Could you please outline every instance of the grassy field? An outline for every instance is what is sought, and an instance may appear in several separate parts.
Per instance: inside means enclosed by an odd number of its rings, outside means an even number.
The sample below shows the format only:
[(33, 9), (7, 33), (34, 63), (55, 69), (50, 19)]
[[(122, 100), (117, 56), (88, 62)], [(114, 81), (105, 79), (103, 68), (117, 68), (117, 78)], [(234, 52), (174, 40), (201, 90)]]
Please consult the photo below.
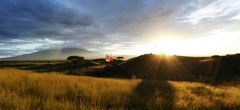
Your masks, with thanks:
[(124, 79), (98, 78), (83, 76), (74, 76), (58, 74), (57, 72), (43, 73), (40, 74), (29, 70), (21, 70), (10, 68), (0, 68), (0, 109), (4, 110), (9, 109), (85, 109), (156, 109), (189, 109), (193, 110), (198, 109), (240, 109), (240, 86), (238, 85), (233, 86), (229, 85), (223, 85), (213, 86), (195, 82), (179, 81), (157, 80)]
[(92, 60), (85, 60), (85, 65), (82, 66), (81, 71), (79, 74), (79, 69), (73, 68), (73, 65), (72, 65), (68, 62), (66, 60), (52, 61), (51, 60), (47, 61), (0, 61), (0, 68), (14, 68), (24, 70), (30, 70), (39, 73), (45, 73), (54, 72), (62, 74), (73, 75), (85, 75), (91, 73), (96, 72), (96, 70), (102, 70), (103, 66), (104, 68), (105, 59), (96, 59)]

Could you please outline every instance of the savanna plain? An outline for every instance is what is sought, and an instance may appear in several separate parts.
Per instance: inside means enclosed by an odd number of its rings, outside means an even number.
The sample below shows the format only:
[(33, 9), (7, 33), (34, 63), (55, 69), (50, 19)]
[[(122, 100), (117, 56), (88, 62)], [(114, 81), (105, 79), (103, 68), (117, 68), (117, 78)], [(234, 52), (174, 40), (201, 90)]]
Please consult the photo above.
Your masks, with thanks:
[[(63, 109), (80, 110), (97, 109), (95, 110), (104, 109), (119, 109), (123, 110), (128, 109), (152, 109), (167, 110), (176, 109), (183, 110), (190, 109), (188, 110), (220, 109), (226, 109), (236, 110), (240, 109), (240, 86), (239, 82), (224, 82), (220, 84), (216, 84), (204, 83), (200, 81), (176, 80), (152, 78), (141, 78), (136, 74), (130, 77), (132, 78), (110, 77), (106, 77), (103, 75), (100, 77), (84, 75), (63, 74), (65, 70), (56, 71), (60, 69), (45, 71), (36, 71), (41, 68), (27, 68), (16, 66), (12, 66), (9, 64), (16, 64), (23, 65), (29, 62), (9, 62), (11, 63), (1, 62), (0, 75), (0, 109), (4, 110), (13, 109), (41, 109), (48, 110)], [(31, 62), (43, 68), (41, 62)], [(86, 70), (90, 68), (82, 68), (81, 72)], [(51, 62), (46, 64), (51, 67)], [(95, 66), (94, 71), (97, 68), (103, 68)], [(107, 74), (111, 74), (108, 70)], [(133, 59), (127, 62), (134, 61)], [(58, 63), (54, 62), (56, 66)]]

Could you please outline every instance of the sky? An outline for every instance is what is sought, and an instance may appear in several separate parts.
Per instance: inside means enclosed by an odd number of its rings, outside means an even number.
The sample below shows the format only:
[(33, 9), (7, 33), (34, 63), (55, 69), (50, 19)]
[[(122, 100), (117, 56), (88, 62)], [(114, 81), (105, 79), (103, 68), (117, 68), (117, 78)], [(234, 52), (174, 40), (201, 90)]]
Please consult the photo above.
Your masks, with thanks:
[(107, 54), (132, 55), (137, 55), (149, 53), (160, 53), (195, 56), (220, 55), (240, 53), (240, 1), (236, 0), (0, 0), (0, 58), (20, 55), (48, 49), (63, 48), (72, 47), (83, 48), (91, 51), (100, 52)]

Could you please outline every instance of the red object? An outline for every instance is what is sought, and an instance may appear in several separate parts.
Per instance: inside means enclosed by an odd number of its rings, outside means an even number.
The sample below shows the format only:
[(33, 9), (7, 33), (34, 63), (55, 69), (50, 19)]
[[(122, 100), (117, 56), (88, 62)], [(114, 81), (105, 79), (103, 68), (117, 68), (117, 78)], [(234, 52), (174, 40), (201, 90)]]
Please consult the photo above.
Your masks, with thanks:
[(110, 60), (108, 59), (106, 59), (106, 62), (110, 62)]
[(110, 59), (108, 55), (106, 55), (106, 62), (110, 62)]
[(112, 63), (113, 59), (112, 56), (110, 56), (110, 60)]

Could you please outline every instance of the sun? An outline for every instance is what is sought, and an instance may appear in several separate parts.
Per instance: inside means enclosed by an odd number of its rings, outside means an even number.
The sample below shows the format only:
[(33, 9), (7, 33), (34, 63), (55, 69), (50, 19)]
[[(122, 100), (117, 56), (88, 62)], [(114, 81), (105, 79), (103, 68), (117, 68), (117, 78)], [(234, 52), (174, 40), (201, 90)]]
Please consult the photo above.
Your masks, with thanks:
[(160, 54), (164, 54), (162, 53), (169, 55), (174, 54), (174, 49), (176, 42), (174, 39), (168, 38), (161, 38), (163, 39), (158, 39), (155, 43), (155, 52), (153, 53)]

